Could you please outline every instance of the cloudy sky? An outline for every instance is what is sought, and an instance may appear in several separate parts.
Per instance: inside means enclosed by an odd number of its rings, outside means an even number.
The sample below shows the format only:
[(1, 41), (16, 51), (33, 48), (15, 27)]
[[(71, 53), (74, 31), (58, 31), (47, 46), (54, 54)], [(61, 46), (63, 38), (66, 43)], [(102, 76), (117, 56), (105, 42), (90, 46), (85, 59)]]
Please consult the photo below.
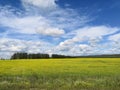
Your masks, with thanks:
[(52, 53), (68, 55), (85, 55), (106, 54), (116, 54), (120, 53), (120, 0), (0, 0), (0, 57), (9, 58), (13, 53), (18, 52), (39, 53)]

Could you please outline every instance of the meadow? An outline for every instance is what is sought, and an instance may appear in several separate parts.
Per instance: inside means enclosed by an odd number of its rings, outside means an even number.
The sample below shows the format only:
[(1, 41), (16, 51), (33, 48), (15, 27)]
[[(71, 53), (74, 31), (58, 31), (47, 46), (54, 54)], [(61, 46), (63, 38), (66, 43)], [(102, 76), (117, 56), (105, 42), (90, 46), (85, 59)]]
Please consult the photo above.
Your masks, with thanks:
[(120, 58), (68, 58), (64, 59), (49, 59), (29, 60), (1, 60), (0, 63), (0, 90), (120, 90)]

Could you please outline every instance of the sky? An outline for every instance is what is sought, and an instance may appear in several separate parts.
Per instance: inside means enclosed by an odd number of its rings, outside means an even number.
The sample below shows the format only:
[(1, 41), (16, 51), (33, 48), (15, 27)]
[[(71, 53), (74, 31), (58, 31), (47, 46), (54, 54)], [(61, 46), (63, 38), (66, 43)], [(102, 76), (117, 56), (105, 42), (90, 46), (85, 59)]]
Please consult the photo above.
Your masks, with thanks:
[(16, 52), (38, 53), (58, 54), (67, 55), (77, 56), (84, 55), (91, 55), (112, 54), (120, 54), (120, 17), (120, 0), (65, 0), (0, 0), (0, 58), (10, 58), (11, 55)]

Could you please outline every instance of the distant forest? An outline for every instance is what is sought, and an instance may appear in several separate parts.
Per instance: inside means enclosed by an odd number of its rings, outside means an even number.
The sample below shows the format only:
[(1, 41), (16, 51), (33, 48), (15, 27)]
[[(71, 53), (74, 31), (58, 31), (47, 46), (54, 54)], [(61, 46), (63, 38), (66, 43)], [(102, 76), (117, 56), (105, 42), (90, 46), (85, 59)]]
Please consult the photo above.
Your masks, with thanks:
[(120, 58), (120, 54), (108, 55), (96, 55), (82, 56), (68, 56), (64, 55), (52, 54), (53, 55), (39, 53), (35, 54), (32, 54), (31, 52), (31, 54), (19, 52), (20, 53), (14, 53), (11, 57), (10, 59), (42, 59), (55, 58)]
[(73, 56), (68, 56), (55, 54), (50, 55), (48, 54), (43, 54), (39, 53), (35, 54), (21, 53), (16, 53), (12, 55), (11, 58), (12, 59), (42, 59), (55, 58), (69, 58)]

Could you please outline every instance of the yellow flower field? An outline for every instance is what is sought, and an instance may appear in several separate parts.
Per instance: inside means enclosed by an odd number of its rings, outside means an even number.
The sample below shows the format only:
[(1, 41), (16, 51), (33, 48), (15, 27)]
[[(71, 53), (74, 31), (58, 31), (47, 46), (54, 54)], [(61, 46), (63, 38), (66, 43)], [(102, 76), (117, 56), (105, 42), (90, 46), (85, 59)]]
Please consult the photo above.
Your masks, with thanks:
[(120, 90), (120, 58), (68, 58), (64, 59), (49, 59), (29, 60), (11, 60), (5, 61), (1, 60), (0, 63), (0, 90)]

